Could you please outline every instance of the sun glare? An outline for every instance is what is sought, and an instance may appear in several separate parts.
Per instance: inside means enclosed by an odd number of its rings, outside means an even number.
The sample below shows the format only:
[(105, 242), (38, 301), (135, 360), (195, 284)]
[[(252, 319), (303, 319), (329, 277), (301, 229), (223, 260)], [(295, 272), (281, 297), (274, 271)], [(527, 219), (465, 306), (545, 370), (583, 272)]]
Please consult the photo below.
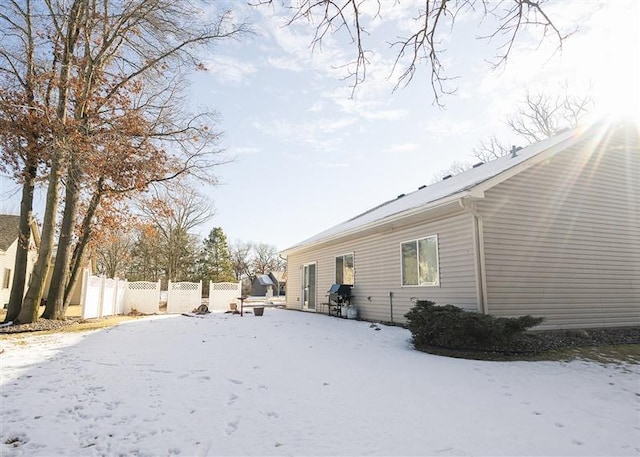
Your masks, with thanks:
[(608, 6), (611, 10), (604, 16), (600, 26), (606, 31), (595, 40), (591, 42), (591, 46), (586, 50), (593, 80), (593, 97), (600, 115), (618, 118), (622, 117), (640, 119), (640, 5), (635, 2), (611, 2)]

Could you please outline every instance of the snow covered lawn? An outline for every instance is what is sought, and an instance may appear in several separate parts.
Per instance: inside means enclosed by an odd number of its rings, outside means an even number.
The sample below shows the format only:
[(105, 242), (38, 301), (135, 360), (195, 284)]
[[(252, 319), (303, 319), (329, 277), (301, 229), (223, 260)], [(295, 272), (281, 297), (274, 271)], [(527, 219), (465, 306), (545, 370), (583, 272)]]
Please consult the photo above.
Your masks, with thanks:
[(266, 309), (264, 317), (212, 314), (200, 319), (180, 316), (146, 318), (96, 332), (31, 336), (23, 343), (2, 339), (0, 455), (49, 456), (147, 455), (151, 456), (258, 455), (607, 455), (640, 455), (640, 367), (636, 365), (602, 365), (590, 362), (490, 362), (462, 360), (429, 355), (411, 349), (408, 330), (382, 326), (293, 311)]

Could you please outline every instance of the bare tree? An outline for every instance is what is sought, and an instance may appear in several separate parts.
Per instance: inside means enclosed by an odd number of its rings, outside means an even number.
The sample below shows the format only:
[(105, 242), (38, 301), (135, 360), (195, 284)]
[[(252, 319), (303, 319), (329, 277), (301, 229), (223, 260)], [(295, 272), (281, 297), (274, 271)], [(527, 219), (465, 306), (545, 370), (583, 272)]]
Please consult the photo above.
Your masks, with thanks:
[(140, 210), (148, 224), (155, 230), (163, 248), (163, 266), (167, 280), (184, 280), (191, 274), (196, 264), (196, 255), (199, 243), (190, 232), (195, 228), (211, 219), (215, 212), (208, 199), (193, 189), (179, 182), (175, 182), (167, 186), (156, 187), (151, 198), (141, 202)]
[[(518, 105), (516, 113), (506, 118), (506, 123), (515, 134), (527, 144), (531, 144), (553, 136), (566, 129), (575, 128), (594, 107), (594, 101), (589, 94), (576, 95), (570, 94), (566, 83), (557, 95), (553, 96), (542, 92), (531, 93), (527, 91), (524, 101)], [(493, 135), (488, 140), (480, 142), (473, 152), (473, 156), (482, 162), (486, 162), (505, 155), (512, 149), (500, 141)]]
[(525, 101), (519, 105), (516, 113), (507, 119), (508, 126), (529, 144), (540, 141), (555, 135), (565, 129), (574, 128), (594, 107), (593, 99), (589, 95), (577, 96), (568, 93), (566, 86), (564, 92), (555, 96), (540, 92), (535, 93), (527, 92)]
[(265, 274), (271, 271), (276, 271), (282, 268), (282, 261), (279, 256), (276, 246), (265, 243), (258, 243), (253, 245), (253, 259), (251, 263), (251, 276), (254, 277), (259, 274)]
[(509, 152), (509, 148), (505, 145), (501, 143), (495, 135), (492, 135), (488, 140), (479, 142), (479, 145), (474, 148), (472, 155), (481, 162), (485, 163), (505, 155)]
[(131, 259), (131, 252), (133, 248), (133, 240), (131, 234), (122, 232), (118, 232), (106, 237), (100, 245), (95, 248), (97, 272), (110, 278), (118, 277), (124, 277), (126, 274), (126, 269)]
[(236, 240), (229, 245), (230, 257), (236, 280), (241, 280), (245, 276), (249, 276), (251, 263), (251, 255), (253, 248), (253, 244), (250, 242), (245, 242), (240, 240)]
[(440, 181), (446, 178), (460, 173), (472, 167), (472, 164), (467, 162), (455, 161), (446, 169), (442, 170), (434, 175), (431, 181), (432, 184), (436, 182)]
[[(594, 106), (592, 98), (588, 95), (570, 95), (565, 85), (563, 92), (556, 96), (540, 93), (532, 94), (527, 92), (524, 102), (519, 105), (515, 114), (507, 118), (506, 123), (515, 134), (527, 144), (537, 142), (555, 135), (566, 129), (575, 128)], [(496, 136), (492, 135), (488, 140), (480, 142), (473, 150), (472, 156), (481, 162), (485, 163), (503, 156), (511, 152), (511, 148), (516, 146), (509, 147), (499, 140)], [(459, 174), (473, 166), (467, 162), (454, 161), (450, 167), (435, 174), (432, 183), (439, 181), (446, 176)]]
[[(547, 0), (514, 0), (494, 2), (490, 0), (423, 0), (415, 2), (415, 12), (412, 23), (413, 27), (409, 35), (386, 41), (397, 51), (392, 73), (397, 75), (396, 88), (406, 85), (412, 80), (419, 65), (425, 63), (430, 72), (431, 87), (437, 104), (441, 105), (441, 95), (456, 92), (449, 84), (452, 78), (446, 74), (446, 68), (441, 56), (446, 50), (441, 38), (441, 33), (453, 33), (458, 15), (479, 11), (479, 21), (495, 21), (495, 28), (482, 38), (498, 41), (495, 59), (492, 65), (498, 67), (507, 61), (520, 34), (526, 30), (535, 28), (541, 31), (540, 41), (554, 39), (561, 50), (564, 40), (574, 31), (566, 32), (561, 30), (547, 12)], [(366, 42), (370, 34), (370, 20), (380, 19), (382, 0), (301, 0), (291, 8), (293, 12), (288, 21), (289, 25), (302, 20), (312, 23), (315, 28), (315, 34), (312, 40), (312, 47), (320, 47), (327, 36), (340, 32), (344, 33), (353, 46), (355, 56), (351, 62), (346, 64), (354, 88), (365, 80), (371, 50)], [(274, 0), (258, 0), (257, 4), (275, 4)], [(289, 5), (285, 0), (281, 0), (281, 5)]]

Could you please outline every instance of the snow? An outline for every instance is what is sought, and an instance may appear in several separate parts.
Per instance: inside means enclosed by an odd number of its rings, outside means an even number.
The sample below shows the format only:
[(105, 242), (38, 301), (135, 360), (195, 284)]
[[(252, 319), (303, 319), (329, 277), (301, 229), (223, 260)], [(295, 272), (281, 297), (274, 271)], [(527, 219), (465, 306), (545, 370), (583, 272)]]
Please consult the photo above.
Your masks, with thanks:
[(95, 332), (29, 336), (21, 340), (1, 339), (1, 456), (108, 455), (162, 456), (247, 455), (440, 455), (640, 455), (640, 366), (628, 364), (602, 364), (585, 361), (559, 362), (497, 362), (462, 360), (431, 355), (412, 350), (409, 332), (405, 329), (282, 309), (266, 309), (263, 317), (215, 313), (201, 317), (169, 316), (145, 318)]

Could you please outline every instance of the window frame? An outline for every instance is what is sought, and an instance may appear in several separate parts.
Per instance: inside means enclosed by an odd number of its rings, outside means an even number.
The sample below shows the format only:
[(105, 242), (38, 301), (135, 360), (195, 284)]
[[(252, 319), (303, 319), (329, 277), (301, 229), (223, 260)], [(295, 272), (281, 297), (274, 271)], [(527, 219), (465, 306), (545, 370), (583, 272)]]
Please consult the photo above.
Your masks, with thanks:
[[(355, 284), (355, 255), (353, 251), (351, 252), (345, 253), (334, 257), (334, 278), (335, 284), (348, 284), (354, 286)], [(343, 267), (342, 276), (343, 281), (345, 274), (344, 267), (344, 258), (347, 256), (351, 256), (352, 260), (353, 275), (353, 279), (352, 284), (339, 282), (337, 276), (338, 271), (338, 267), (337, 263), (339, 258), (342, 258), (342, 269)]]
[[(423, 287), (440, 287), (441, 285), (440, 277), (439, 246), (439, 237), (437, 233), (435, 234), (410, 240), (400, 242), (400, 286), (404, 288)], [(419, 264), (418, 260), (420, 255), (419, 248), (419, 242), (428, 239), (435, 239), (435, 249), (436, 269), (437, 273), (435, 282), (418, 284), (404, 284), (404, 271), (405, 267), (403, 246), (410, 243), (414, 243), (416, 255), (416, 267), (417, 269), (416, 274), (419, 282), (420, 279)]]

